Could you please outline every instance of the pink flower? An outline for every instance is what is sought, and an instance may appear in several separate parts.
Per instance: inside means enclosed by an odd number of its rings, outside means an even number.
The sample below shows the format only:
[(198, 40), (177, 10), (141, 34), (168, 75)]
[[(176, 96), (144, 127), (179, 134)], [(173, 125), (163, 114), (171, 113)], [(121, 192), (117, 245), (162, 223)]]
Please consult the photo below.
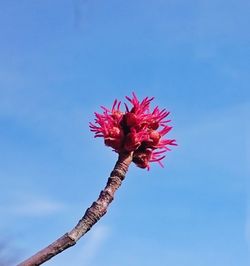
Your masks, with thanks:
[(150, 162), (157, 162), (163, 167), (162, 160), (165, 156), (165, 153), (170, 150), (169, 145), (177, 145), (174, 139), (167, 139), (163, 137), (173, 128), (168, 125), (170, 121), (165, 118), (170, 114), (165, 109), (161, 110), (157, 107), (150, 111), (150, 103), (155, 98), (149, 98), (147, 97), (140, 102), (134, 93), (133, 93), (131, 98), (126, 96), (126, 98), (132, 106), (130, 109), (125, 102), (125, 113), (120, 110), (121, 102), (115, 100), (111, 110), (108, 109), (102, 106), (103, 112), (102, 114), (95, 113), (95, 122), (90, 124), (90, 130), (95, 133), (95, 137), (103, 137), (105, 145), (113, 148), (115, 152), (120, 153), (133, 152), (133, 161), (138, 167), (150, 169)]

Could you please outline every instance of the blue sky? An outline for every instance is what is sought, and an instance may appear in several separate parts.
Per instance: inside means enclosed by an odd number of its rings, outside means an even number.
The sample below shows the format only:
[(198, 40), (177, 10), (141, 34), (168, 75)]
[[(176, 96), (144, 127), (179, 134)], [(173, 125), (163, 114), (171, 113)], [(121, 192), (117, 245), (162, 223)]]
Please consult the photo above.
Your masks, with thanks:
[(74, 247), (45, 264), (49, 266), (83, 265), (88, 266), (162, 265), (183, 266), (248, 266), (250, 261), (250, 188), (248, 164), (250, 159), (249, 123), (246, 118), (250, 116), (250, 68), (249, 63), (250, 51), (249, 12), (250, 4), (246, 1), (205, 0), (197, 1), (169, 0), (119, 1), (56, 0), (16, 1), (0, 1), (0, 184), (1, 188), (0, 201), (0, 235), (5, 239), (9, 239), (9, 244), (19, 259), (23, 259), (51, 242), (74, 226), (85, 210), (96, 198), (104, 185), (116, 159), (116, 154), (104, 146), (100, 139), (95, 140), (88, 128), (88, 122), (93, 120), (93, 112), (98, 111), (100, 105), (110, 106), (115, 98), (122, 100), (134, 90), (139, 97), (155, 96), (155, 104), (171, 111), (173, 129), (171, 134), (179, 144), (164, 161), (165, 169), (154, 164), (149, 172), (132, 166), (106, 216)]

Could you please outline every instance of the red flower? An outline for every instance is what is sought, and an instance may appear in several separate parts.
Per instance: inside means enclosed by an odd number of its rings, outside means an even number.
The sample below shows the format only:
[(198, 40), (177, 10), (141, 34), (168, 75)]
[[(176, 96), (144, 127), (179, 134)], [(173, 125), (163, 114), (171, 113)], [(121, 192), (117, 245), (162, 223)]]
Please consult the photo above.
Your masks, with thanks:
[(165, 157), (165, 153), (170, 150), (167, 146), (172, 145), (177, 145), (173, 139), (162, 139), (172, 128), (166, 124), (171, 121), (165, 118), (170, 114), (165, 109), (161, 110), (157, 107), (150, 111), (150, 103), (155, 98), (149, 98), (147, 97), (140, 102), (134, 93), (131, 98), (127, 97), (126, 98), (132, 105), (131, 110), (125, 102), (126, 111), (122, 112), (120, 109), (121, 102), (115, 100), (111, 110), (110, 110), (105, 107), (101, 106), (103, 110), (102, 114), (95, 113), (95, 123), (90, 123), (90, 130), (95, 133), (95, 137), (103, 137), (105, 145), (112, 147), (116, 153), (133, 152), (133, 162), (139, 167), (149, 169), (149, 162), (157, 162), (163, 167), (161, 160)]

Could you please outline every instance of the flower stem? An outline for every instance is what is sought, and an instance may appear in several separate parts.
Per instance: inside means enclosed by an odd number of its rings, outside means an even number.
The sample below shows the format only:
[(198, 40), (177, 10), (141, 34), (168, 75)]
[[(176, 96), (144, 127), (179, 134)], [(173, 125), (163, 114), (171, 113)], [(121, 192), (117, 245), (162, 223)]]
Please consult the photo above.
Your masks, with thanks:
[(40, 265), (70, 247), (76, 244), (76, 243), (84, 234), (88, 232), (91, 228), (107, 211), (108, 206), (112, 201), (114, 197), (115, 192), (120, 186), (125, 177), (127, 171), (129, 166), (132, 161), (132, 153), (125, 154), (119, 154), (119, 157), (112, 172), (111, 173), (109, 178), (105, 187), (101, 192), (97, 200), (93, 202), (91, 206), (87, 209), (85, 213), (76, 226), (70, 231), (59, 238), (51, 244), (38, 252), (26, 260), (16, 266), (35, 266)]

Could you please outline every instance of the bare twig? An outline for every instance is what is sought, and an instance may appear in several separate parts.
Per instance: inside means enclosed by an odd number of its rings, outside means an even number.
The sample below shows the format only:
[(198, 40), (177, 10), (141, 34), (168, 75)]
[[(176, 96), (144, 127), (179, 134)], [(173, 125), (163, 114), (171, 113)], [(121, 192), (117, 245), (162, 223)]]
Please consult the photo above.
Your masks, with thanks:
[(120, 154), (117, 162), (112, 172), (111, 173), (105, 188), (101, 192), (98, 198), (86, 211), (84, 215), (78, 223), (72, 230), (61, 237), (54, 242), (37, 253), (31, 257), (16, 266), (35, 266), (40, 265), (61, 252), (70, 247), (76, 244), (76, 243), (85, 233), (89, 231), (94, 224), (106, 213), (109, 205), (112, 201), (114, 197), (115, 192), (119, 187), (125, 177), (125, 175), (132, 160), (132, 152), (127, 154)]

